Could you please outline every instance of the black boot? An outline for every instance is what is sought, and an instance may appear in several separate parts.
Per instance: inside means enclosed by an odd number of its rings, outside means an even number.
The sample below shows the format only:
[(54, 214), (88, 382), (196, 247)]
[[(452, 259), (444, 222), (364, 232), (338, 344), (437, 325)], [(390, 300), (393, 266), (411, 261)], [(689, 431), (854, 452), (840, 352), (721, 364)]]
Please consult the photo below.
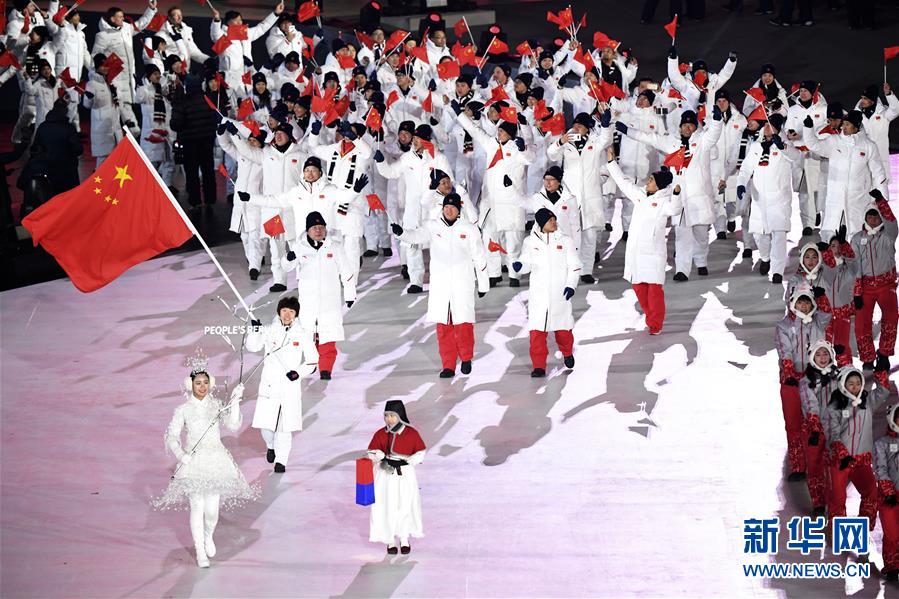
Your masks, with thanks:
[(256, 281), (258, 278), (259, 274), (259, 270), (252, 267), (249, 271), (249, 276), (252, 281)]
[(284, 465), (280, 463), (276, 463), (274, 467), (274, 472), (277, 473), (283, 473), (287, 470), (286, 469)]
[(372, 257), (378, 256), (378, 252), (375, 250), (370, 250), (370, 249), (365, 251), (362, 255), (362, 256), (367, 258)]
[(813, 231), (812, 227), (804, 227), (802, 231), (802, 236), (804, 237), (813, 235)]
[(471, 373), (472, 365), (470, 360), (468, 361), (463, 361), (462, 360), (460, 369), (462, 373), (462, 374), (466, 374), (466, 375)]
[(571, 369), (573, 368), (575, 364), (575, 360), (572, 354), (569, 356), (565, 356), (564, 359), (564, 364), (567, 368)]
[(502, 280), (502, 277), (490, 277), (489, 280), (489, 287), (492, 288), (496, 287)]
[(628, 231), (624, 231), (622, 234), (621, 240), (623, 241), (627, 241), (628, 239)]
[(719, 231), (716, 235), (716, 239), (719, 240), (726, 240), (727, 236), (725, 231)]
[(772, 277), (772, 284), (778, 284), (776, 285), (782, 284), (782, 275), (778, 273), (775, 273)]
[(886, 580), (890, 582), (894, 582), (899, 581), (899, 570), (891, 570), (885, 572)]
[(423, 288), (421, 286), (412, 284), (414, 285), (410, 285), (407, 289), (407, 293), (412, 294), (416, 294), (421, 293), (423, 292)]
[(506, 265), (502, 265), (501, 268), (501, 272), (504, 273), (508, 273), (508, 268)]
[(387, 554), (392, 555), (397, 555), (399, 551), (397, 547), (393, 546), (388, 546), (387, 549)]
[(588, 274), (580, 277), (580, 281), (583, 283), (588, 284), (594, 284), (596, 281), (592, 274)]
[(520, 280), (516, 278), (510, 278), (510, 287), (514, 287), (515, 288), (520, 287)]
[(287, 290), (287, 289), (286, 285), (276, 283), (269, 288), (269, 292), (275, 293), (279, 292), (283, 292)]
[(753, 250), (750, 248), (744, 248), (742, 252), (742, 257), (745, 259), (751, 259), (753, 254)]
[(275, 453), (274, 449), (267, 449), (266, 458), (267, 462), (270, 463), (274, 463), (275, 459)]
[(320, 380), (331, 380), (331, 372), (326, 370), (322, 370), (320, 373)]
[(699, 276), (708, 276), (709, 272), (707, 267), (703, 266), (704, 267), (699, 267), (697, 268), (697, 272)]
[(727, 224), (727, 231), (731, 233), (734, 233), (736, 229), (736, 225), (735, 221), (728, 221)]
[(595, 252), (594, 257), (594, 265), (599, 263), (601, 261), (601, 257), (600, 252)]
[(392, 257), (393, 253), (391, 248), (384, 248), (383, 247), (382, 252), (383, 257)]
[(759, 261), (759, 271), (761, 276), (767, 276), (770, 270), (770, 261)]
[(687, 275), (681, 272), (678, 272), (674, 275), (673, 280), (677, 282), (684, 282), (688, 281), (688, 279)]
[(439, 374), (440, 379), (441, 378), (452, 378), (455, 374), (454, 370), (449, 369), (447, 368), (443, 368)]
[(613, 231), (613, 227), (612, 227), (611, 223), (605, 223), (605, 227), (604, 227), (606, 232), (609, 232)]
[(531, 378), (540, 378), (545, 377), (545, 370), (541, 368), (536, 368), (532, 370), (531, 374)]

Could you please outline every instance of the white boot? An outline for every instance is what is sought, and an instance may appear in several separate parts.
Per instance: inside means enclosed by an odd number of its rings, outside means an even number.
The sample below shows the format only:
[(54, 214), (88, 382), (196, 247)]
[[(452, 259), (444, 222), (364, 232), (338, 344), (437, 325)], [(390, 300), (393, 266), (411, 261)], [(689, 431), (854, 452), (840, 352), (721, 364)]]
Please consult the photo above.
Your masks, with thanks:
[(190, 499), (191, 506), (190, 519), (190, 527), (195, 546), (197, 563), (199, 568), (209, 568), (209, 562), (205, 548), (204, 519), (204, 505), (202, 496), (192, 495)]
[(208, 557), (214, 557), (216, 554), (216, 547), (213, 541), (213, 530), (207, 530), (204, 536), (205, 544), (205, 552)]
[(204, 546), (201, 544), (195, 544), (197, 563), (198, 567), (203, 568), (208, 568), (210, 565)]

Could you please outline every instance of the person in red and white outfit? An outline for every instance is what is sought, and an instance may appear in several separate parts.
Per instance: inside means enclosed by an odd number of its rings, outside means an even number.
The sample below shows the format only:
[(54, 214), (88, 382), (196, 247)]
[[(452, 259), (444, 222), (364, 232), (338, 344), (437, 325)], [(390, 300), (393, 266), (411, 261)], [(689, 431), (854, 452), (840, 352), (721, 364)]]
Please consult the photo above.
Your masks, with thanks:
[(874, 443), (874, 468), (879, 494), (880, 505), (879, 510), (883, 536), (882, 552), (884, 564), (882, 572), (890, 582), (899, 580), (899, 498), (897, 498), (897, 487), (899, 487), (899, 429), (897, 404), (893, 404), (887, 411), (888, 432)]

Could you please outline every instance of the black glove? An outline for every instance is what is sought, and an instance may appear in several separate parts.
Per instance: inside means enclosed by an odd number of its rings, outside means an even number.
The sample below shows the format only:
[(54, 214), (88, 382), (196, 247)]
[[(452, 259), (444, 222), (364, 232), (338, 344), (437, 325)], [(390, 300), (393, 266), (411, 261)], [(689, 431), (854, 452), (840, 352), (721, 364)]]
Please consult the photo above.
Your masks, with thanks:
[(673, 44), (669, 47), (668, 56), (671, 59), (677, 59), (677, 51), (676, 46)]
[(385, 158), (383, 154), (380, 150), (376, 150), (373, 156), (374, 161), (378, 163), (382, 162), (386, 159)]
[(824, 288), (819, 286), (816, 286), (812, 288), (812, 290), (813, 294), (816, 299), (821, 297), (825, 295), (826, 293)]
[(248, 67), (252, 67), (255, 65), (254, 64), (251, 58), (246, 56), (243, 56), (243, 62), (244, 66)]
[(364, 187), (368, 184), (369, 180), (366, 174), (362, 174), (356, 181), (353, 188), (356, 193), (360, 193)]
[(816, 446), (819, 444), (820, 438), (820, 433), (816, 431), (811, 433), (808, 440), (808, 444), (811, 446)]
[(238, 191), (237, 194), (240, 200), (244, 202), (248, 202), (250, 199), (250, 194), (246, 192), (242, 191)]
[(227, 131), (233, 135), (237, 135), (240, 133), (239, 132), (236, 125), (232, 122), (231, 121), (227, 121), (225, 126), (226, 126)]
[(746, 192), (746, 189), (745, 185), (738, 185), (736, 189), (737, 195), (738, 200), (742, 200), (742, 199)]
[(323, 39), (325, 35), (325, 32), (323, 28), (318, 28), (313, 32), (314, 37), (319, 37), (317, 38)]
[(893, 506), (897, 505), (897, 496), (894, 494), (885, 498), (885, 503), (891, 506)]
[(842, 355), (845, 351), (845, 346), (841, 344), (838, 344), (834, 345), (834, 351), (837, 356)]
[(838, 241), (841, 245), (846, 243), (846, 239), (847, 231), (846, 225), (841, 225), (837, 231), (836, 236)]
[(844, 470), (849, 467), (850, 463), (854, 460), (852, 456), (844, 456), (840, 461), (839, 470)]
[(272, 59), (270, 58), (263, 63), (262, 68), (266, 70), (273, 71), (277, 68)]
[(518, 137), (514, 139), (515, 143), (515, 144), (519, 151), (525, 151), (525, 142), (522, 137)]
[(482, 298), (485, 297), (486, 293), (487, 292), (480, 292), (479, 290), (478, 294), (478, 298)]
[(820, 241), (816, 243), (816, 245), (817, 249), (822, 253), (828, 250), (830, 246), (827, 242)]
[(510, 179), (508, 175), (504, 175), (503, 183), (505, 187), (511, 187), (513, 184), (512, 180)]
[(450, 106), (454, 113), (457, 115), (461, 114), (462, 110), (462, 108), (458, 101), (454, 99), (454, 100), (451, 101)]
[(772, 142), (778, 149), (783, 150), (785, 146), (784, 147), (784, 143), (782, 139), (779, 135), (774, 135), (772, 138)]
[(600, 118), (600, 123), (601, 127), (606, 128), (610, 126), (612, 115), (610, 109), (606, 109), (602, 114)]
[(357, 108), (355, 101), (350, 101), (349, 106), (349, 110), (352, 112), (356, 112)]
[(869, 191), (869, 194), (873, 199), (878, 200), (883, 200), (885, 199), (881, 192), (877, 189), (876, 189)]
[(853, 299), (853, 303), (856, 310), (859, 310), (863, 308), (864, 304), (863, 297), (861, 296), (854, 296)]
[(433, 92), (437, 90), (437, 85), (435, 80), (431, 79), (428, 84), (428, 90)]
[(88, 98), (93, 99), (95, 96), (96, 95), (89, 91), (85, 91), (84, 93)]
[(785, 385), (788, 386), (794, 387), (798, 387), (799, 385), (798, 381), (795, 378), (791, 377), (785, 380)]
[(217, 135), (221, 136), (225, 134), (227, 131), (227, 126), (228, 122), (223, 122), (218, 125), (217, 130)]
[(519, 261), (515, 261), (512, 263), (512, 267), (515, 272), (520, 272), (523, 267), (523, 264)]
[(737, 58), (737, 53), (734, 51), (730, 51), (728, 55), (728, 60), (730, 60), (736, 62)]
[(271, 62), (276, 70), (280, 65), (284, 63), (286, 57), (280, 52), (275, 54), (275, 55), (271, 57)]
[(299, 379), (299, 375), (296, 371), (292, 370), (286, 373), (287, 378), (291, 381), (295, 381)]
[(257, 319), (253, 319), (252, 321), (251, 319), (251, 326), (254, 327), (260, 327), (262, 326), (262, 322), (261, 321)]
[(432, 116), (431, 116), (429, 120), (429, 124), (430, 123), (432, 127), (436, 127), (439, 123), (439, 121), (436, 117)]
[(348, 308), (351, 308), (353, 306), (354, 302), (355, 301), (346, 301), (346, 304)]
[(489, 75), (486, 73), (482, 73), (477, 76), (476, 80), (477, 84), (481, 87), (487, 87), (489, 84)]
[(723, 119), (723, 115), (720, 109), (716, 104), (715, 106), (714, 104), (712, 113), (713, 119), (713, 120), (718, 121), (719, 121)]
[(810, 116), (806, 116), (803, 121), (803, 126), (807, 128), (812, 128), (814, 127), (814, 123), (811, 117)]
[(310, 126), (310, 130), (311, 134), (315, 135), (319, 135), (320, 132), (322, 127), (322, 122), (320, 121), (314, 121)]
[(624, 123), (618, 120), (615, 124), (615, 129), (623, 135), (626, 135), (628, 131), (628, 126)]
[(401, 236), (403, 233), (403, 229), (400, 225), (395, 223), (391, 223), (391, 230), (395, 236)]
[(576, 291), (574, 289), (570, 287), (565, 287), (563, 291), (563, 295), (567, 301), (570, 301)]
[(287, 252), (286, 256), (287, 260), (292, 262), (292, 261), (296, 260), (296, 255), (294, 251), (291, 250)]

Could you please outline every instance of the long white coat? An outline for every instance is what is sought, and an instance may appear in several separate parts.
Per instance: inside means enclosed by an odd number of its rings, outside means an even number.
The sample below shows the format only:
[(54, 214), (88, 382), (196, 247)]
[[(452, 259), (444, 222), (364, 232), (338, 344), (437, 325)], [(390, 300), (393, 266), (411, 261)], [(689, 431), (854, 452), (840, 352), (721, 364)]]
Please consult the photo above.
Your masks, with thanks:
[(48, 112), (52, 109), (54, 104), (60, 96), (58, 90), (65, 89), (64, 85), (59, 78), (54, 78), (54, 83), (52, 86), (46, 79), (39, 77), (33, 80), (26, 76), (21, 78), (24, 93), (34, 98), (35, 112), (34, 124), (35, 130), (43, 123), (46, 118)]
[[(884, 106), (882, 102), (878, 100), (873, 114), (869, 117), (863, 114), (862, 123), (862, 130), (877, 147), (887, 180), (891, 179), (889, 144), (889, 131), (891, 122), (899, 116), (899, 100), (894, 92), (886, 96), (888, 105)], [(858, 104), (855, 110), (859, 110)]]
[[(242, 191), (253, 195), (261, 193), (262, 185), (262, 166), (247, 159), (237, 150), (235, 142), (230, 132), (217, 138), (223, 150), (237, 162), (237, 177), (235, 181), (235, 191)], [(234, 201), (233, 205), (229, 230), (236, 233), (248, 232), (257, 237), (266, 237), (262, 229), (261, 208), (248, 202)]]
[[(246, 349), (252, 352), (264, 351), (264, 359), (252, 427), (262, 429), (290, 432), (302, 429), (301, 380), (316, 369), (319, 357), (311, 333), (296, 321), (288, 328), (284, 327), (277, 315), (270, 324), (251, 331), (247, 336)], [(301, 377), (294, 381), (286, 378), (289, 371), (296, 371)]]
[(113, 101), (111, 92), (105, 78), (94, 71), (90, 71), (85, 90), (94, 95), (90, 97), (86, 92), (82, 99), (83, 106), (91, 111), (91, 129), (90, 133), (91, 141), (91, 152), (94, 157), (108, 156), (122, 138), (121, 115), (119, 108)]
[(789, 231), (791, 223), (792, 189), (791, 184), (793, 165), (801, 159), (801, 152), (787, 141), (783, 150), (771, 145), (768, 163), (765, 167), (758, 162), (763, 152), (761, 141), (756, 140), (749, 147), (739, 172), (737, 184), (747, 186), (752, 182), (751, 201), (748, 228), (749, 233), (769, 234), (774, 231)]
[(273, 27), (266, 38), (265, 44), (269, 57), (274, 57), (274, 55), (279, 53), (286, 57), (287, 54), (294, 51), (299, 55), (302, 62), (303, 50), (306, 46), (301, 33), (291, 23), (290, 28), (293, 35), (293, 39), (289, 41), (279, 27)]
[(626, 248), (623, 278), (634, 284), (643, 283), (664, 285), (667, 262), (667, 219), (682, 212), (681, 196), (672, 194), (672, 185), (649, 196), (644, 189), (626, 179), (617, 163), (611, 162), (607, 164), (609, 172), (619, 189), (634, 205)]
[(450, 226), (442, 219), (430, 220), (417, 229), (404, 231), (399, 240), (414, 244), (430, 242), (430, 282), (427, 317), (429, 322), (445, 324), (475, 323), (475, 284), (479, 292), (486, 293), (489, 289), (486, 253), (478, 227), (459, 218)]
[(530, 234), (523, 242), (519, 260), (523, 264), (522, 272), (530, 272), (528, 299), (528, 330), (546, 331), (571, 330), (574, 325), (571, 302), (563, 294), (565, 288), (576, 289), (581, 271), (581, 262), (578, 256), (574, 241), (569, 237), (558, 232), (546, 233), (539, 231), (539, 227), (535, 225)]
[(63, 24), (53, 38), (53, 44), (56, 51), (55, 71), (58, 75), (68, 67), (73, 80), (80, 81), (84, 69), (89, 70), (92, 66), (91, 55), (88, 49), (84, 31), (86, 26), (80, 22), (77, 28), (63, 18)]
[[(678, 59), (669, 57), (667, 61), (667, 73), (669, 82), (684, 97), (684, 105), (692, 110), (696, 111), (700, 103), (701, 95), (700, 90), (692, 80), (688, 80), (684, 74), (680, 73)], [(726, 85), (736, 69), (737, 64), (736, 60), (728, 59), (718, 73), (709, 73), (706, 89), (706, 96), (713, 98), (716, 91)]]
[(166, 41), (168, 52), (176, 54), (181, 57), (185, 65), (185, 71), (189, 70), (192, 61), (203, 63), (210, 57), (199, 49), (193, 37), (193, 31), (191, 27), (182, 21), (180, 28), (180, 35), (181, 39), (175, 41), (176, 32), (171, 22), (167, 20), (156, 35), (162, 38)]
[(413, 150), (401, 154), (397, 160), (391, 163), (386, 160), (376, 164), (377, 171), (384, 177), (391, 179), (401, 179), (404, 191), (402, 225), (405, 229), (413, 229), (421, 226), (428, 216), (421, 213), (421, 199), (429, 190), (431, 173), (436, 169), (441, 170), (452, 175), (452, 170), (448, 161), (444, 155), (435, 149), (435, 154), (432, 158), (427, 151), (423, 151), (420, 155)]
[[(631, 182), (638, 183), (645, 181), (649, 175), (658, 170), (659, 166), (659, 152), (654, 148), (626, 136), (622, 136), (618, 156), (618, 162), (622, 171)], [(641, 131), (654, 132), (660, 133), (665, 131), (665, 123), (652, 106), (645, 108), (637, 108), (633, 97), (621, 100), (612, 99), (611, 104), (613, 116), (617, 116), (619, 121), (623, 122), (629, 127), (633, 127)]]
[(846, 224), (849, 236), (861, 230), (864, 220), (864, 213), (871, 200), (869, 193), (872, 189), (879, 189), (884, 197), (888, 197), (886, 174), (876, 146), (862, 131), (852, 135), (829, 135), (821, 139), (813, 134), (814, 129), (803, 127), (803, 143), (812, 151), (829, 159), (826, 202), (821, 230), (836, 231), (841, 224)]
[[(172, 134), (169, 128), (169, 121), (171, 114), (171, 107), (167, 97), (167, 82), (164, 78), (160, 80), (163, 101), (165, 105), (166, 112), (164, 121), (154, 121), (155, 87), (145, 78), (142, 85), (136, 90), (135, 103), (140, 104), (142, 117), (140, 145), (150, 161), (154, 162), (171, 160), (172, 156), (171, 144)], [(168, 135), (161, 135), (153, 130), (165, 131)], [(157, 142), (157, 138), (164, 140)]]
[(608, 178), (608, 172), (606, 168), (606, 152), (612, 141), (613, 131), (611, 127), (604, 127), (597, 133), (595, 129), (590, 133), (586, 144), (580, 152), (571, 142), (560, 145), (561, 138), (547, 147), (547, 155), (551, 161), (561, 162), (564, 170), (564, 181), (566, 188), (579, 200), (582, 229), (601, 228), (605, 223), (603, 208), (603, 188)]
[(317, 250), (310, 246), (307, 239), (291, 247), (296, 254), (296, 260), (289, 261), (286, 257), (282, 259), (282, 266), (286, 272), (297, 268), (298, 296), (301, 308), (299, 318), (304, 329), (318, 335), (317, 343), (321, 344), (344, 339), (343, 318), (344, 301), (356, 301), (356, 282), (354, 272), (348, 263), (341, 243), (331, 238), (326, 238), (321, 247)]
[(99, 19), (98, 30), (94, 38), (94, 44), (90, 55), (102, 54), (107, 57), (114, 52), (123, 62), (123, 71), (116, 76), (112, 82), (116, 87), (119, 102), (132, 103), (135, 87), (136, 62), (135, 62), (133, 37), (145, 29), (157, 12), (156, 9), (148, 7), (144, 13), (133, 25), (127, 22), (123, 23), (121, 27), (114, 27), (104, 18)]
[[(256, 25), (248, 28), (247, 33), (247, 40), (231, 41), (227, 48), (219, 56), (219, 69), (225, 73), (226, 82), (233, 89), (238, 89), (242, 87), (241, 77), (245, 69), (244, 57), (252, 58), (252, 42), (263, 36), (274, 24), (278, 16), (271, 12), (265, 19)], [(210, 37), (213, 44), (221, 37), (227, 34), (228, 26), (222, 21), (213, 21), (210, 25)]]
[(540, 208), (545, 208), (551, 211), (556, 217), (559, 231), (571, 239), (576, 248), (580, 247), (581, 230), (580, 213), (577, 200), (563, 184), (559, 189), (560, 197), (555, 203), (549, 200), (546, 190), (542, 188), (527, 199), (526, 204), (529, 211), (535, 214)]
[(349, 203), (359, 197), (351, 190), (341, 190), (330, 184), (323, 176), (313, 183), (302, 180), (295, 186), (279, 194), (269, 195), (253, 195), (250, 200), (249, 205), (267, 208), (275, 208), (283, 212), (292, 212), (292, 219), (297, 225), (295, 238), (297, 243), (305, 243), (306, 232), (305, 228), (306, 216), (311, 212), (316, 211), (320, 213), (326, 222), (329, 234), (347, 234), (341, 227), (344, 217), (338, 214), (337, 208), (342, 204)]

